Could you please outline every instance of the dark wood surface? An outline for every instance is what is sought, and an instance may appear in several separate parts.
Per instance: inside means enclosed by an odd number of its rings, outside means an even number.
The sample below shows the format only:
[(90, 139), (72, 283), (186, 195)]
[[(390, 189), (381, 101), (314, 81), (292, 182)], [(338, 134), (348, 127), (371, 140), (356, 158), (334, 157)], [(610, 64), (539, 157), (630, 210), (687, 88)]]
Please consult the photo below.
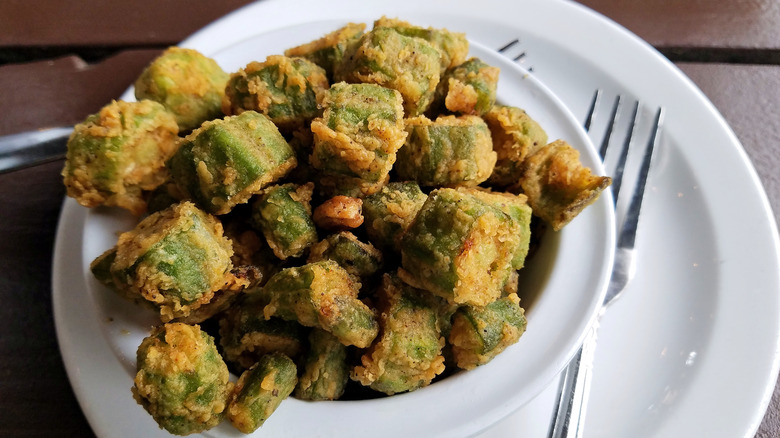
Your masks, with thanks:
[[(76, 123), (121, 93), (156, 54), (208, 23), (248, 1), (196, 2), (181, 0), (122, 2), (95, 0), (60, 2), (45, 0), (7, 0), (0, 3), (0, 101), (0, 135), (32, 129)], [(59, 174), (61, 163), (53, 163), (0, 176), (0, 341), (0, 436), (88, 436), (93, 435), (70, 388), (58, 349), (51, 310), (50, 276), (53, 242), (64, 191)], [(776, 0), (721, 1), (713, 0), (582, 0), (584, 4), (612, 18), (652, 44), (671, 59), (703, 90), (731, 125), (754, 164), (767, 191), (777, 219), (780, 208), (780, 116), (780, 3)], [(755, 437), (780, 437), (780, 392), (776, 388), (773, 400)]]

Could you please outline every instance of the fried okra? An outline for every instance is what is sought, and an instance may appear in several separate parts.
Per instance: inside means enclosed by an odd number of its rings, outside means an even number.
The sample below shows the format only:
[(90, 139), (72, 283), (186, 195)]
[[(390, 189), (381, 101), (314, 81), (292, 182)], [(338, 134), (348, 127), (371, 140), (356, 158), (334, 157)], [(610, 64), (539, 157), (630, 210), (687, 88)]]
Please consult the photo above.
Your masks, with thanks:
[(413, 181), (406, 182), (391, 182), (380, 191), (365, 198), (364, 203), (365, 228), (371, 242), (383, 249), (389, 249), (400, 253), (400, 238), (412, 222), (421, 208), (427, 197), (422, 191), (417, 183)]
[(512, 268), (516, 270), (521, 269), (524, 265), (526, 256), (528, 255), (531, 237), (531, 229), (532, 209), (527, 203), (527, 197), (522, 194), (516, 195), (506, 192), (495, 192), (478, 189), (466, 189), (460, 188), (460, 190), (470, 194), (483, 201), (499, 209), (505, 213), (518, 225), (520, 232), (520, 242), (514, 255), (512, 261)]
[(471, 58), (462, 64), (446, 72), (442, 77), (437, 87), (434, 105), (455, 113), (467, 115), (477, 115), (482, 116), (490, 110), (495, 103), (497, 86), (500, 70), (496, 67), (491, 66), (476, 58)]
[(294, 152), (274, 124), (265, 116), (253, 111), (248, 111), (236, 116), (207, 122), (182, 140), (178, 150), (167, 163), (173, 179), (181, 191), (202, 208), (210, 213), (219, 215), (227, 213), (236, 205), (247, 202), (252, 195), (286, 175), (297, 163)]
[(243, 433), (249, 434), (261, 427), (264, 423), (278, 407), (280, 403), (292, 393), (297, 382), (297, 369), (295, 363), (288, 357), (280, 353), (264, 355), (258, 362), (240, 376), (231, 394), (227, 410), (227, 416), (233, 426)]
[(213, 338), (198, 327), (180, 323), (170, 323), (153, 329), (151, 335), (143, 340), (137, 351), (137, 371), (132, 389), (133, 397), (154, 419), (160, 427), (175, 435), (186, 435), (203, 431), (214, 427), (223, 419), (233, 385), (229, 380), (229, 372), (216, 347)]
[(246, 370), (259, 360), (263, 355), (275, 352), (280, 352), (292, 358), (298, 357), (303, 350), (306, 338), (306, 331), (301, 325), (294, 321), (286, 321), (279, 318), (265, 318), (263, 310), (267, 302), (255, 295), (250, 294), (247, 299), (233, 306), (219, 318), (219, 325), (220, 343), (226, 360), (240, 370)]
[(378, 329), (377, 321), (372, 310), (357, 298), (359, 284), (354, 281), (346, 270), (331, 259), (285, 269), (273, 276), (261, 290), (269, 303), (264, 309), (265, 318), (276, 316), (286, 320), (292, 320), (308, 327), (318, 327), (333, 334), (345, 345), (352, 345), (362, 348), (367, 347), (376, 336)]
[(406, 134), (404, 130), (402, 100), (399, 92), (374, 84), (356, 84), (336, 83), (323, 96), (322, 104), (325, 109), (322, 117), (314, 120), (310, 125), (314, 136), (314, 145), (310, 160), (311, 165), (320, 172), (319, 187), (331, 195), (342, 195), (358, 197), (374, 193), (380, 189), (387, 181), (398, 150), (403, 145)]
[(411, 117), (424, 113), (432, 102), (435, 90), (440, 78), (440, 52), (428, 42), (420, 38), (405, 36), (390, 28), (383, 27), (375, 29), (363, 35), (357, 43), (350, 46), (334, 73), (334, 80), (355, 83), (370, 83), (397, 90), (403, 98), (403, 105), (406, 116)]
[(182, 132), (197, 128), (205, 121), (223, 117), (221, 106), (228, 78), (228, 74), (212, 59), (195, 50), (177, 47), (171, 47), (166, 50), (148, 66), (135, 81), (135, 99), (149, 99), (159, 102), (175, 115), (177, 123)]
[(509, 346), (517, 342), (526, 329), (527, 322), (522, 308), (516, 295), (510, 294), (482, 307), (474, 306), (463, 306), (452, 316), (452, 327), (448, 338), (458, 367), (464, 369), (471, 369), (487, 363)]
[(524, 161), (527, 156), (543, 146), (547, 144), (547, 135), (543, 128), (522, 109), (509, 106), (496, 105), (484, 115), (484, 119), (490, 129), (493, 143), (493, 148), (497, 155), (497, 162), (488, 182), (494, 185), (504, 187), (517, 183), (522, 174)]
[(242, 288), (250, 282), (233, 274), (231, 261), (232, 249), (231, 242), (224, 237), (221, 223), (212, 216), (200, 210), (189, 202), (183, 202), (145, 218), (133, 230), (123, 233), (119, 237), (113, 258), (107, 253), (93, 261), (93, 271), (106, 272), (101, 267), (109, 263), (110, 281), (102, 281), (127, 297), (142, 298), (157, 307), (164, 322), (177, 318), (184, 318), (197, 309), (211, 302), (218, 291)]
[(282, 132), (288, 133), (297, 128), (306, 126), (318, 113), (316, 94), (329, 88), (329, 83), (323, 69), (312, 62), (302, 58), (293, 58), (277, 55), (271, 55), (263, 62), (253, 62), (237, 72), (231, 75), (226, 87), (222, 108), (226, 115), (235, 115), (250, 110), (267, 115)]
[(408, 134), (404, 146), (399, 150), (395, 169), (400, 179), (417, 181), (421, 186), (437, 187), (446, 186), (475, 186), (487, 180), (492, 172), (496, 160), (489, 129), (483, 120), (476, 116), (442, 116), (433, 121), (423, 116), (405, 120), (406, 130)]
[(456, 304), (485, 305), (497, 299), (512, 270), (512, 264), (521, 242), (521, 230), (519, 224), (508, 215), (495, 206), (481, 200), (474, 195), (453, 189), (444, 188), (432, 191), (414, 221), (403, 236), (401, 242), (402, 267), (398, 275), (406, 282), (418, 288), (427, 290)]
[(284, 55), (290, 57), (303, 57), (315, 63), (324, 69), (329, 80), (332, 81), (335, 66), (341, 63), (345, 52), (347, 48), (351, 43), (355, 42), (362, 36), (366, 26), (364, 23), (348, 23), (347, 25), (316, 40), (309, 43), (298, 46), (285, 50)]
[(441, 353), (444, 343), (438, 321), (438, 306), (435, 298), (424, 291), (416, 290), (395, 277), (385, 273), (382, 284), (377, 293), (380, 316), (380, 334), (361, 358), (361, 365), (354, 367), (352, 378), (373, 389), (391, 395), (396, 393), (414, 390), (429, 384), (435, 376), (444, 371), (444, 358)]
[(340, 343), (338, 339), (326, 331), (315, 328), (309, 333), (309, 348), (303, 368), (303, 372), (299, 379), (294, 393), (295, 397), (306, 400), (336, 400), (344, 393), (349, 376), (349, 368), (347, 362), (347, 347)]
[(173, 115), (160, 104), (149, 100), (137, 102), (114, 101), (76, 126), (67, 143), (66, 161), (62, 174), (68, 195), (86, 207), (117, 206), (130, 211), (135, 215), (142, 215), (148, 208), (142, 192), (152, 190), (165, 182), (168, 174), (165, 169), (165, 161), (175, 152), (178, 128)]
[(329, 236), (312, 247), (308, 259), (308, 264), (324, 260), (333, 260), (362, 283), (367, 282), (382, 266), (383, 258), (382, 253), (369, 243), (360, 242), (352, 232), (344, 231)]
[(314, 186), (312, 182), (304, 185), (288, 184), (268, 187), (259, 199), (252, 205), (252, 222), (264, 235), (268, 244), (278, 258), (284, 260), (290, 257), (297, 257), (302, 255), (304, 251), (318, 240), (317, 231), (313, 222), (310, 203)]
[(593, 175), (590, 169), (583, 166), (579, 159), (579, 152), (564, 141), (558, 140), (537, 150), (524, 161), (524, 170), (519, 181), (524, 193), (528, 196), (528, 202), (534, 214), (549, 224), (555, 231), (559, 230), (580, 213), (583, 209), (597, 200), (601, 192), (611, 184), (611, 178)]
[(392, 18), (382, 17), (374, 22), (374, 29), (381, 28), (390, 28), (403, 35), (410, 37), (414, 37), (423, 39), (427, 41), (440, 52), (440, 71), (443, 72), (447, 69), (459, 65), (465, 61), (469, 50), (469, 44), (464, 33), (451, 32), (446, 29), (425, 28), (413, 25), (404, 21)]

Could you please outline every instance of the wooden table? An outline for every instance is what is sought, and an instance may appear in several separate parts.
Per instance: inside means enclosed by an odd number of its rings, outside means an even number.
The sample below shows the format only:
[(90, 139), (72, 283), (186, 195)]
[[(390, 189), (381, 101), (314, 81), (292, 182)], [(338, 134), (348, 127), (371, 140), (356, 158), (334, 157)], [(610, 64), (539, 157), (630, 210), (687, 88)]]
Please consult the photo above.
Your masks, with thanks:
[[(43, 127), (77, 123), (123, 92), (144, 66), (164, 48), (174, 44), (207, 23), (249, 2), (242, 0), (214, 2), (165, 1), (107, 2), (97, 0), (58, 2), (47, 0), (6, 0), (0, 3), (0, 130), (0, 135)], [(59, 174), (61, 162), (0, 176), (0, 375), (0, 436), (88, 436), (93, 435), (73, 394), (57, 347), (51, 307), (50, 277), (53, 240), (64, 192)], [(757, 169), (775, 212), (780, 212), (780, 156), (780, 119), (777, 108), (780, 104), (780, 2), (773, 0), (729, 1), (705, 0), (582, 0), (584, 4), (616, 20), (655, 46), (694, 80), (730, 123)], [(756, 436), (762, 438), (780, 436), (780, 392), (778, 388)]]

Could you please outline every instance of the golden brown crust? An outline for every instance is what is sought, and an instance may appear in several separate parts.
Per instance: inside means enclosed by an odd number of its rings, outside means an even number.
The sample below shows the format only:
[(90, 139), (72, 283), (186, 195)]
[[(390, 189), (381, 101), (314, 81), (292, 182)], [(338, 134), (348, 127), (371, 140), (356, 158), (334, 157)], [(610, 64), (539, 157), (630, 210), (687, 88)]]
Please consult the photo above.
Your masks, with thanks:
[(362, 199), (345, 196), (336, 196), (325, 201), (314, 210), (313, 219), (315, 223), (318, 227), (330, 230), (341, 230), (357, 228), (363, 223), (364, 219), (362, 212)]
[(524, 170), (520, 183), (535, 214), (551, 225), (554, 230), (559, 230), (580, 213), (583, 209), (597, 200), (601, 192), (611, 184), (611, 178), (593, 175), (590, 169), (582, 165), (579, 159), (579, 152), (564, 141), (558, 140), (541, 148), (527, 158), (524, 163)]

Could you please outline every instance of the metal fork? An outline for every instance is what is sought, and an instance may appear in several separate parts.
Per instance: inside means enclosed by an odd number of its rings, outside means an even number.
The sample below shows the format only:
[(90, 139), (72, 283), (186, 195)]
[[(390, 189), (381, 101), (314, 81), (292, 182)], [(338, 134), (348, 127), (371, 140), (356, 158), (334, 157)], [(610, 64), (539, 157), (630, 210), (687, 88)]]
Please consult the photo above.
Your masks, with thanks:
[[(616, 250), (610, 282), (596, 321), (587, 333), (582, 346), (561, 376), (558, 398), (548, 434), (549, 438), (573, 438), (582, 436), (587, 405), (589, 396), (593, 362), (600, 319), (609, 305), (619, 297), (635, 274), (635, 261), (634, 248), (641, 207), (654, 149), (658, 141), (664, 113), (663, 108), (659, 108), (656, 112), (642, 159), (633, 193), (630, 193), (630, 204), (621, 225), (618, 229)], [(620, 149), (613, 177), (612, 189), (615, 206), (617, 206), (628, 154), (632, 147), (636, 133), (641, 106), (637, 100), (632, 107), (629, 123), (629, 129)], [(600, 151), (601, 159), (605, 160), (623, 105), (623, 98), (619, 96), (615, 99)], [(596, 90), (585, 123), (586, 130), (590, 130), (592, 122), (600, 102), (602, 91)]]

